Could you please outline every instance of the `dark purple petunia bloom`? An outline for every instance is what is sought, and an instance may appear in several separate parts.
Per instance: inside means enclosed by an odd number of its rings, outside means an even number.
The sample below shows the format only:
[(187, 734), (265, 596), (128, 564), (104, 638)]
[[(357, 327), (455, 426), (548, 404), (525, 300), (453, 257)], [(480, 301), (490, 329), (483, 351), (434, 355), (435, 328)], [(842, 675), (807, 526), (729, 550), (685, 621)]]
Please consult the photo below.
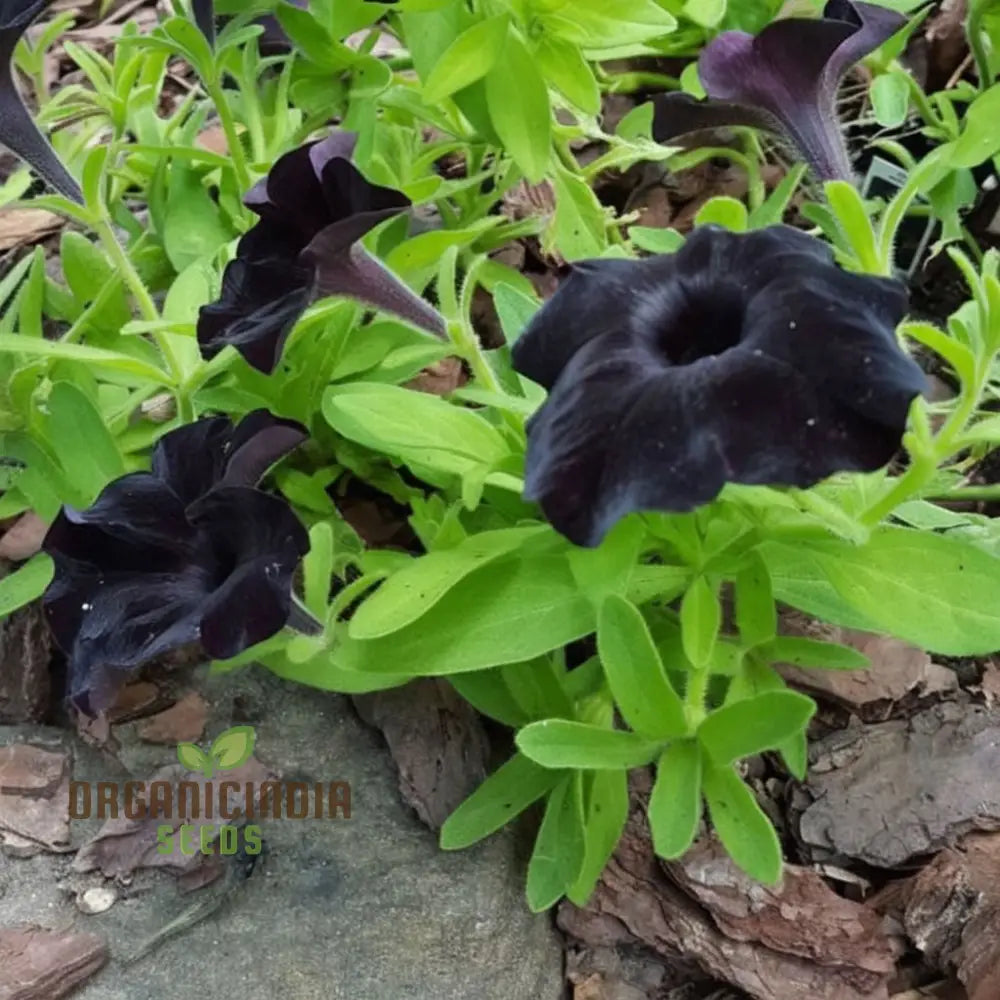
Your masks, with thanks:
[(698, 64), (699, 76), (709, 99), (702, 102), (679, 92), (655, 97), (653, 137), (664, 143), (684, 134), (725, 126), (751, 126), (791, 141), (820, 179), (852, 179), (852, 171), (835, 109), (838, 85), (850, 67), (885, 42), (907, 22), (904, 16), (883, 7), (849, 0), (828, 0), (821, 19), (789, 18), (772, 22), (755, 37), (739, 30), (722, 32), (702, 51)]
[(214, 0), (191, 0), (192, 11), (195, 22), (208, 41), (210, 45), (214, 46), (215, 40), (215, 21)]
[(0, 0), (0, 143), (24, 161), (55, 190), (71, 200), (82, 203), (83, 199), (80, 187), (68, 172), (47, 140), (37, 128), (17, 89), (13, 73), (13, 56), (16, 45), (34, 19), (47, 8), (51, 0)]
[(82, 512), (65, 506), (47, 533), (43, 547), (55, 561), (55, 576), (42, 601), (54, 637), (69, 659), (71, 699), (90, 714), (108, 707), (125, 675), (153, 657), (196, 640), (210, 657), (225, 659), (273, 635), (288, 623), (292, 608), (292, 575), (309, 546), (307, 533), (285, 500), (254, 488), (267, 469), (306, 439), (304, 428), (260, 410), (248, 415), (235, 428), (226, 417), (205, 418), (165, 434), (153, 449), (152, 472), (131, 473), (107, 485), (93, 505)]
[(808, 487), (839, 471), (873, 471), (888, 462), (900, 445), (910, 403), (926, 386), (921, 369), (899, 346), (893, 331), (908, 307), (904, 286), (893, 280), (848, 273), (838, 268), (827, 245), (791, 227), (779, 226), (739, 235), (711, 226), (697, 229), (677, 253), (640, 260), (607, 259), (582, 262), (535, 317), (512, 351), (516, 369), (549, 390), (548, 399), (528, 423), (526, 498), (539, 501), (548, 520), (574, 543), (593, 547), (624, 514), (645, 510), (688, 511), (715, 498), (726, 483)]
[(239, 242), (236, 259), (226, 267), (220, 299), (200, 310), (197, 337), (206, 358), (232, 344), (255, 369), (273, 372), (289, 333), (309, 303), (320, 296), (344, 295), (396, 314), (436, 334), (443, 333), (443, 319), (429, 304), (413, 293), (362, 247), (358, 241), (376, 225), (408, 208), (411, 202), (400, 192), (370, 183), (351, 161), (357, 137), (353, 132), (335, 131), (328, 139), (301, 147), (277, 160), (266, 179), (255, 185), (244, 201), (261, 219)]

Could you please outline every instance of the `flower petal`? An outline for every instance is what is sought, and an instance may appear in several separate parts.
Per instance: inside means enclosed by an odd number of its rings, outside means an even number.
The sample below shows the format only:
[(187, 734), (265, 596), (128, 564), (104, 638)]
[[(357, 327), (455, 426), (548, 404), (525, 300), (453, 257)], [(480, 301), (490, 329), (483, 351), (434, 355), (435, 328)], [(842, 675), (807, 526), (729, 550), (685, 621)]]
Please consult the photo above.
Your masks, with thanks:
[(266, 410), (260, 409), (246, 415), (232, 432), (227, 449), (228, 457), (220, 485), (250, 487), (256, 486), (269, 469), (307, 439), (308, 433), (302, 425), (294, 421), (278, 418)]
[[(70, 667), (70, 694), (77, 702), (93, 688), (100, 690), (103, 686), (97, 676), (110, 667), (119, 671), (134, 669), (154, 657), (197, 639), (201, 611), (208, 593), (208, 578), (194, 570), (176, 574), (132, 573), (112, 574), (101, 578), (77, 573), (57, 561), (57, 577), (43, 599), (44, 612), (58, 645), (66, 653)], [(89, 699), (99, 711), (106, 696)]]
[(845, 0), (828, 0), (823, 12), (823, 19), (827, 21), (841, 21), (852, 25), (856, 30), (840, 44), (828, 60), (825, 71), (828, 77), (838, 81), (844, 76), (849, 68), (883, 44), (907, 23), (907, 18), (901, 13), (879, 5)]
[(211, 46), (215, 46), (215, 21), (214, 0), (191, 0), (191, 4), (195, 22)]
[(522, 374), (550, 390), (563, 369), (578, 350), (594, 338), (620, 328), (624, 317), (628, 317), (638, 296), (655, 288), (673, 266), (668, 255), (639, 261), (616, 259), (598, 259), (575, 262), (567, 279), (535, 315), (512, 349), (513, 366)]
[[(12, 76), (11, 60), (15, 46), (31, 17), (23, 22), (17, 22), (14, 27), (0, 29), (0, 143), (25, 162), (56, 191), (68, 199), (83, 204), (83, 196), (80, 188), (50, 144), (37, 127), (20, 97)], [(36, 13), (41, 9), (36, 6), (29, 9)]]
[(181, 563), (195, 550), (195, 536), (185, 518), (182, 502), (164, 483), (149, 473), (139, 472), (122, 477), (109, 484), (90, 507), (82, 511), (64, 507), (49, 529), (43, 542), (43, 550), (54, 556), (60, 555), (92, 566), (115, 570), (165, 570)]
[(285, 341), (312, 298), (315, 275), (312, 268), (280, 259), (248, 260), (237, 257), (224, 269), (222, 294), (217, 301), (201, 308), (197, 326), (198, 341), (204, 356), (211, 359), (229, 344), (236, 348), (251, 366), (265, 373), (273, 371), (279, 361)]
[[(734, 234), (716, 227), (699, 227), (675, 254), (629, 262), (608, 285), (613, 309), (595, 333), (589, 328), (600, 302), (597, 278), (574, 275), (537, 314), (515, 349), (515, 365), (522, 373), (553, 380), (548, 400), (529, 422), (525, 495), (538, 501), (554, 526), (578, 544), (595, 545), (622, 515), (639, 509), (687, 510), (713, 499), (726, 482), (807, 487), (838, 471), (872, 470), (886, 463), (899, 447), (910, 403), (926, 384), (918, 365), (899, 347), (894, 331), (906, 308), (905, 289), (896, 281), (846, 273), (835, 266), (829, 246), (785, 225), (745, 234)], [(574, 304), (580, 304), (583, 335), (573, 326)]]
[(676, 92), (657, 95), (653, 98), (654, 114), (651, 136), (658, 142), (667, 143), (682, 136), (709, 130), (734, 127), (752, 127), (775, 135), (784, 135), (784, 129), (778, 119), (763, 109), (747, 105), (717, 100), (698, 100), (688, 94)]
[(312, 260), (316, 267), (318, 293), (322, 296), (343, 295), (380, 310), (392, 313), (433, 334), (443, 337), (446, 332), (445, 320), (434, 308), (359, 244), (343, 247), (343, 223), (325, 228), (310, 243), (303, 255), (303, 259)]
[(209, 540), (218, 564), (232, 566), (227, 576), (219, 582), (203, 608), (200, 639), (207, 652), (215, 658), (227, 658), (272, 635), (286, 624), (290, 610), (292, 578), (299, 561), (310, 548), (306, 530), (284, 500), (253, 489), (237, 487), (223, 487), (205, 496), (189, 508), (189, 516)]

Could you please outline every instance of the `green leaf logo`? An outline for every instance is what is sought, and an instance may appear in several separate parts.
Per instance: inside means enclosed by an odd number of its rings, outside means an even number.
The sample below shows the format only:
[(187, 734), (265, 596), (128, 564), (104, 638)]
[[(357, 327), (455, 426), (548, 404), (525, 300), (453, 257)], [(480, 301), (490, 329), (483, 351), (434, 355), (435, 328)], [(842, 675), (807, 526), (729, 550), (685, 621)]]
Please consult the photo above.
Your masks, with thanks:
[(196, 772), (200, 771), (211, 770), (211, 758), (196, 745), (192, 743), (182, 743), (177, 748), (178, 760), (187, 770)]
[(187, 770), (200, 772), (207, 778), (211, 778), (215, 772), (236, 769), (246, 762), (252, 754), (255, 746), (255, 733), (251, 726), (237, 726), (224, 731), (214, 741), (207, 753), (192, 743), (183, 743), (178, 746), (177, 751), (179, 761)]
[(253, 752), (255, 744), (255, 734), (253, 728), (249, 726), (238, 726), (229, 729), (220, 734), (211, 746), (210, 753), (217, 770), (231, 770), (239, 767), (249, 759)]

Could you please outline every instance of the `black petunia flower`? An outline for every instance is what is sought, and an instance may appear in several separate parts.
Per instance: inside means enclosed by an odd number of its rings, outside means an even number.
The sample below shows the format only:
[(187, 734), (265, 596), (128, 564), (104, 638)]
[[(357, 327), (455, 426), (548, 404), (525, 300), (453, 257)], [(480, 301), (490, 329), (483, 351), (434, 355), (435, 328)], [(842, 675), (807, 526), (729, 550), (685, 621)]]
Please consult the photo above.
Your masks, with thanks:
[(921, 369), (899, 346), (893, 331), (908, 306), (904, 287), (894, 280), (851, 274), (837, 268), (827, 245), (793, 228), (777, 226), (739, 236), (712, 226), (697, 229), (677, 253), (640, 260), (607, 259), (583, 262), (535, 317), (512, 351), (516, 369), (548, 389), (548, 399), (528, 423), (526, 497), (539, 501), (548, 520), (574, 543), (593, 547), (624, 514), (645, 510), (687, 511), (713, 499), (726, 483), (808, 487), (838, 471), (874, 470), (886, 464), (900, 445), (910, 403), (926, 386)]
[(284, 500), (254, 488), (267, 469), (306, 438), (302, 426), (256, 410), (234, 427), (226, 417), (207, 418), (165, 434), (154, 448), (151, 472), (132, 473), (108, 484), (92, 506), (82, 512), (65, 506), (47, 533), (42, 549), (53, 557), (56, 572), (42, 602), (55, 639), (70, 661), (70, 698), (89, 713), (108, 707), (125, 674), (164, 652), (195, 641), (213, 658), (228, 658), (278, 632), (290, 620), (292, 575), (309, 546), (306, 530)]
[(48, 7), (51, 0), (0, 0), (0, 143), (23, 160), (53, 188), (69, 199), (82, 203), (83, 199), (79, 186), (69, 173), (47, 140), (37, 128), (17, 89), (13, 73), (13, 56), (15, 47), (31, 23)]
[(904, 16), (883, 7), (849, 0), (828, 0), (821, 19), (790, 18), (773, 21), (755, 37), (739, 30), (722, 32), (705, 47), (698, 60), (699, 76), (709, 99), (701, 102), (685, 94), (675, 93), (655, 97), (653, 135), (661, 143), (695, 131), (730, 126), (751, 126), (791, 141), (820, 179), (852, 179), (852, 171), (836, 111), (837, 88), (850, 67), (885, 42), (907, 22)]
[(304, 146), (278, 159), (267, 178), (254, 187), (244, 201), (261, 219), (239, 242), (236, 257), (226, 268), (220, 300), (200, 309), (197, 336), (204, 355), (211, 358), (230, 343), (258, 370), (271, 373), (279, 360), (286, 338), (308, 304), (319, 296), (344, 295), (398, 315), (434, 333), (443, 333), (443, 320), (432, 307), (403, 284), (361, 246), (360, 239), (381, 222), (405, 210), (411, 203), (401, 192), (370, 183), (351, 161), (357, 137), (352, 133), (338, 130), (325, 140)]

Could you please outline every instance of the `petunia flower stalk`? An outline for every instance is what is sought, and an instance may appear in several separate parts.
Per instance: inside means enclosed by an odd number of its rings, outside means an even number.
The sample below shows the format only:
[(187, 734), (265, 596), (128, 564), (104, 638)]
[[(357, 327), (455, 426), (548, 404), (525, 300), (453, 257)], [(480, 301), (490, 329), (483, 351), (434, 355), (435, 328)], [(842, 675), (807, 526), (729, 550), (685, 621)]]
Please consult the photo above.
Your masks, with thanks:
[(29, 26), (48, 6), (51, 0), (0, 0), (0, 143), (25, 162), (53, 188), (68, 199), (82, 203), (83, 197), (79, 185), (69, 173), (48, 141), (38, 129), (20, 95), (14, 78), (13, 59), (15, 47)]
[(894, 280), (844, 272), (836, 265), (828, 245), (792, 227), (776, 226), (742, 235), (711, 226), (696, 229), (677, 253), (639, 260), (605, 259), (582, 262), (533, 319), (512, 350), (515, 369), (549, 390), (547, 400), (528, 422), (525, 498), (538, 501), (552, 525), (577, 545), (596, 546), (619, 519), (635, 511), (689, 511), (714, 499), (726, 483), (807, 488), (838, 472), (873, 471), (885, 465), (899, 449), (911, 401), (926, 388), (924, 373), (899, 345), (894, 330), (908, 308), (904, 285)]
[(848, 0), (828, 0), (820, 19), (790, 18), (773, 21), (756, 36), (740, 31), (724, 31), (704, 48), (698, 61), (698, 74), (709, 99), (700, 102), (687, 94), (671, 93), (654, 98), (653, 136), (664, 143), (689, 133), (729, 126), (750, 126), (781, 138), (796, 148), (820, 180), (853, 179), (853, 173), (836, 110), (837, 88), (850, 67), (884, 43), (906, 23), (904, 15), (880, 6)]
[(42, 601), (53, 635), (69, 661), (70, 698), (89, 715), (107, 708), (124, 679), (151, 658), (196, 641), (211, 658), (229, 658), (291, 625), (302, 625), (292, 593), (292, 576), (309, 545), (307, 532), (284, 499), (256, 487), (266, 470), (306, 439), (303, 427), (260, 410), (248, 415), (236, 427), (225, 417), (204, 418), (163, 435), (153, 450), (151, 471), (128, 474), (110, 483), (86, 511), (64, 506), (46, 535), (42, 548), (55, 560), (55, 576)]
[(440, 337), (446, 332), (443, 318), (432, 306), (405, 285), (361, 245), (360, 239), (377, 225), (409, 208), (411, 202), (401, 192), (370, 183), (351, 161), (357, 138), (356, 134), (338, 129), (325, 140), (304, 145), (280, 158), (243, 201), (261, 220), (239, 241), (236, 258), (225, 268), (221, 298), (200, 310), (197, 331), (202, 353), (210, 359), (228, 345), (234, 346), (252, 366), (263, 372), (273, 372), (292, 329), (311, 301), (327, 295), (343, 295), (394, 314)]

